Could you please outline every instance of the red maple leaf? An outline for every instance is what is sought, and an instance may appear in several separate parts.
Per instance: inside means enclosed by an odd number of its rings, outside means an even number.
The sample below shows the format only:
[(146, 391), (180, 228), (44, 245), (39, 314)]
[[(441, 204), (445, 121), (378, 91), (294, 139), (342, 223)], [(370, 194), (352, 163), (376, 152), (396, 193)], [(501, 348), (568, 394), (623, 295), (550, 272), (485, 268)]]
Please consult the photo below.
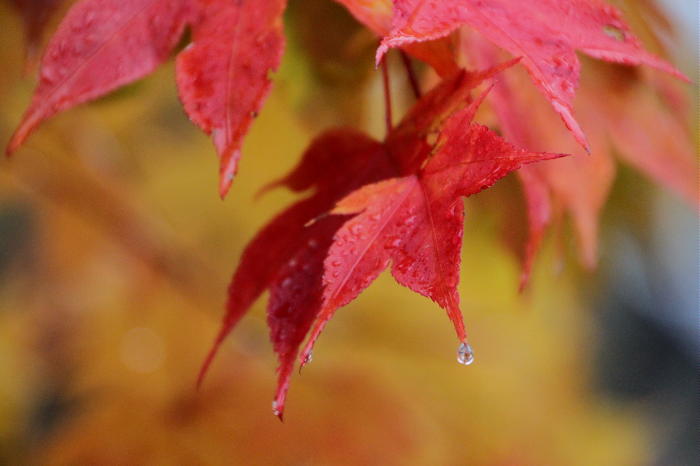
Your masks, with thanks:
[(82, 0), (72, 7), (61, 23), (48, 45), (41, 62), (40, 79), (31, 103), (7, 147), (8, 154), (16, 150), (43, 120), (79, 104), (96, 98), (147, 75), (168, 58), (187, 24), (191, 24), (193, 41), (177, 59), (177, 81), (181, 99), (189, 117), (212, 138), (220, 157), (220, 177), (219, 190), (222, 197), (226, 194), (236, 171), (242, 140), (262, 105), (272, 85), (268, 74), (279, 66), (284, 44), (281, 19), (286, 0), (257, 0)]
[[(470, 123), (480, 99), (465, 108), (472, 88), (511, 63), (476, 74), (461, 72), (446, 80), (415, 104), (401, 124), (380, 143), (352, 130), (337, 130), (328, 132), (316, 140), (306, 152), (298, 168), (279, 183), (298, 191), (315, 188), (312, 196), (296, 203), (273, 220), (248, 245), (231, 283), (226, 315), (220, 332), (200, 374), (201, 380), (222, 341), (261, 293), (269, 288), (268, 318), (273, 346), (280, 359), (278, 386), (273, 408), (281, 417), (295, 357), (312, 324), (317, 322), (302, 358), (303, 364), (309, 360), (311, 346), (334, 310), (355, 298), (393, 259), (394, 274), (400, 282), (433, 299), (447, 310), (461, 341), (467, 341), (456, 291), (463, 217), (459, 197), (474, 194), (524, 164), (558, 156), (558, 154), (531, 153), (515, 148), (484, 127)], [(421, 242), (432, 234), (439, 235), (441, 249), (423, 249)], [(421, 201), (420, 192), (426, 192), (428, 203)], [(348, 221), (344, 214), (359, 214)]]
[[(415, 58), (429, 64), (441, 76), (446, 77), (451, 75), (459, 69), (455, 59), (455, 48), (452, 41), (448, 36), (431, 41), (408, 44), (401, 47), (404, 51)], [(390, 33), (393, 15), (393, 5), (391, 0), (335, 0), (340, 4), (344, 5), (355, 18), (378, 36), (383, 37)]]
[[(222, 341), (265, 289), (269, 289), (268, 320), (274, 349), (280, 360), (278, 390), (275, 398), (277, 409), (281, 415), (288, 386), (298, 349), (317, 313), (320, 302), (321, 279), (323, 271), (323, 262), (334, 233), (343, 224), (340, 217), (319, 217), (332, 208), (335, 201), (366, 182), (371, 182), (391, 176), (392, 170), (382, 144), (352, 129), (339, 129), (324, 133), (316, 139), (304, 154), (298, 167), (284, 179), (276, 183), (298, 192), (314, 189), (313, 195), (294, 204), (275, 218), (260, 231), (246, 248), (230, 285), (225, 317), (219, 334), (200, 372), (200, 384)], [(315, 224), (306, 225), (316, 219)]]
[[(502, 131), (515, 146), (471, 120), (486, 93), (473, 102), (470, 94), (476, 86), (519, 60), (580, 144), (588, 149), (586, 138), (573, 113), (573, 98), (579, 83), (580, 66), (576, 50), (609, 62), (649, 65), (683, 78), (671, 65), (644, 50), (616, 10), (599, 0), (393, 0), (336, 0), (383, 40), (377, 54), (378, 62), (389, 47), (397, 47), (432, 66), (444, 81), (417, 102), (398, 127), (390, 130), (382, 143), (352, 129), (330, 130), (315, 140), (296, 169), (278, 183), (298, 192), (314, 191), (278, 215), (247, 246), (230, 286), (225, 321), (200, 373), (200, 382), (223, 340), (259, 296), (269, 289), (268, 320), (274, 349), (280, 360), (278, 385), (273, 408), (281, 418), (290, 378), (302, 342), (311, 333), (300, 357), (302, 365), (310, 360), (313, 344), (335, 311), (355, 298), (387, 267), (401, 284), (429, 298), (446, 310), (459, 338), (462, 363), (471, 361), (457, 291), (464, 211), (461, 198), (479, 192), (525, 164), (561, 156), (544, 150), (576, 152), (566, 133), (556, 132), (550, 116), (534, 103), (520, 81), (510, 76), (491, 94)], [(219, 193), (225, 196), (237, 169), (243, 139), (271, 88), (270, 73), (278, 68), (284, 46), (282, 16), (287, 0), (80, 0), (67, 14), (45, 51), (35, 96), (6, 150), (15, 151), (44, 119), (147, 75), (169, 56), (187, 25), (191, 25), (193, 41), (178, 57), (176, 72), (180, 98), (190, 119), (212, 138), (220, 159)], [(592, 265), (596, 255), (597, 219), (614, 177), (613, 146), (630, 162), (695, 201), (694, 165), (684, 146), (671, 144), (684, 132), (674, 117), (657, 112), (657, 102), (629, 89), (584, 87), (580, 90), (585, 99), (579, 111), (594, 144), (591, 158), (572, 158), (526, 168), (520, 172), (527, 198), (530, 229), (523, 284), (555, 205), (560, 205), (574, 216), (585, 262)], [(475, 74), (457, 70), (454, 30), (469, 25), (494, 44), (519, 59)], [(475, 51), (480, 68), (493, 65), (499, 58), (472, 39), (461, 44)], [(598, 92), (606, 97), (593, 105)], [(647, 128), (645, 135), (632, 129)]]
[[(441, 128), (437, 141), (418, 157), (411, 153), (410, 159), (418, 162), (416, 171), (408, 175), (365, 186), (339, 201), (332, 214), (358, 214), (343, 224), (336, 234), (324, 263), (324, 287), (322, 307), (301, 357), (302, 363), (308, 360), (316, 339), (336, 309), (356, 298), (391, 262), (391, 272), (397, 282), (431, 299), (446, 310), (464, 349), (468, 345), (460, 308), (457, 289), (464, 217), (461, 197), (467, 197), (487, 188), (509, 173), (529, 163), (561, 157), (562, 154), (526, 151), (510, 144), (485, 127), (471, 122), (480, 99), (466, 108), (453, 113)], [(394, 152), (389, 144), (388, 151), (400, 160), (403, 154), (399, 151)]]
[(573, 115), (573, 100), (579, 80), (580, 64), (576, 54), (577, 50), (598, 59), (627, 64), (646, 64), (685, 79), (683, 75), (667, 62), (645, 51), (622, 19), (619, 11), (601, 0), (541, 0), (534, 2), (525, 2), (518, 0), (395, 0), (395, 12), (391, 31), (383, 40), (377, 52), (377, 63), (389, 48), (444, 37), (461, 26), (471, 26), (495, 44), (517, 57), (522, 57), (522, 62), (536, 85), (543, 92), (582, 146), (589, 148), (584, 133)]
[(271, 87), (269, 73), (278, 67), (283, 52), (284, 42), (281, 17), (287, 0), (243, 1), (196, 0), (198, 15), (192, 26), (193, 42), (177, 57), (177, 82), (181, 99), (188, 115), (202, 130), (211, 135), (220, 158), (220, 173), (219, 190), (222, 198), (227, 193), (237, 169), (242, 139), (261, 107)]
[(180, 37), (190, 14), (189, 3), (183, 0), (83, 0), (71, 8), (48, 44), (41, 62), (40, 78), (31, 103), (7, 147), (8, 154), (17, 149), (41, 122), (59, 112), (101, 96), (116, 88), (134, 81), (151, 72), (168, 57)]
[[(531, 150), (557, 150), (578, 155), (547, 164), (524, 168), (519, 173), (524, 189), (529, 220), (530, 237), (526, 247), (521, 289), (528, 280), (534, 257), (543, 236), (552, 221), (552, 202), (571, 215), (578, 239), (581, 262), (590, 269), (597, 264), (599, 219), (615, 177), (615, 155), (628, 162), (652, 178), (674, 190), (693, 204), (697, 204), (696, 177), (697, 167), (690, 142), (681, 122), (672, 115), (675, 110), (664, 105), (634, 69), (599, 63), (595, 73), (587, 73), (580, 89), (579, 112), (593, 143), (590, 156), (585, 156), (556, 124), (556, 114), (544, 105), (525, 80), (524, 73), (506, 72), (495, 86), (490, 98), (503, 132), (507, 139)], [(488, 66), (502, 58), (495, 47), (474, 34), (464, 37), (464, 49), (476, 66)]]

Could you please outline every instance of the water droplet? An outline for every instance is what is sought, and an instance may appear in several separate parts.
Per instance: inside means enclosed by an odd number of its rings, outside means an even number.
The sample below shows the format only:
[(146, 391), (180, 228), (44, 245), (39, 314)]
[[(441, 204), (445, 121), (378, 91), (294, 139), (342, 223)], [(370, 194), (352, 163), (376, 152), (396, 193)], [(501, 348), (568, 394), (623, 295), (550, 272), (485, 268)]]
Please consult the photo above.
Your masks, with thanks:
[(281, 413), (281, 412), (278, 408), (278, 404), (276, 400), (274, 401), (272, 401), (272, 411), (274, 415), (279, 417)]
[(623, 30), (618, 27), (614, 25), (604, 25), (603, 30), (604, 34), (618, 41), (625, 41), (625, 34)]
[(311, 350), (309, 353), (305, 355), (304, 359), (302, 364), (305, 365), (313, 361), (313, 353)]
[(458, 348), (457, 355), (457, 361), (461, 364), (466, 365), (471, 365), (474, 361), (474, 353), (472, 348), (469, 344), (465, 342), (461, 342)]
[(387, 249), (391, 249), (399, 247), (401, 244), (401, 240), (400, 238), (394, 237), (395, 238), (391, 238), (385, 243), (384, 248)]

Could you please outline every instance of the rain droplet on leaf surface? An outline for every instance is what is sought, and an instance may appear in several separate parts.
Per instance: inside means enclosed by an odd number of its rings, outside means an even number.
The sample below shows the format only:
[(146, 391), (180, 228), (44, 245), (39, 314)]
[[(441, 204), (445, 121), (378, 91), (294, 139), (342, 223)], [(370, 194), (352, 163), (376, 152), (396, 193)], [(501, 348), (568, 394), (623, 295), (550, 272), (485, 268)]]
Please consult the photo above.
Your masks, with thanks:
[(305, 365), (313, 361), (313, 352), (310, 351), (304, 358), (303, 364)]

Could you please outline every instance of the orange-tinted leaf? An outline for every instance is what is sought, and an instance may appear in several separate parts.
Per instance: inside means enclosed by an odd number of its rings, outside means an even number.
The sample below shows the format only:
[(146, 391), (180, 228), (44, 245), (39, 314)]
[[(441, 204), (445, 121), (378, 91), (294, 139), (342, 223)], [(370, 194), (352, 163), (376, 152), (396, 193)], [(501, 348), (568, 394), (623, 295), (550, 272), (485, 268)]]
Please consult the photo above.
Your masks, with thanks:
[(393, 5), (391, 0), (335, 0), (339, 3), (345, 6), (348, 10), (359, 22), (363, 24), (378, 36), (384, 36), (390, 31), (393, 12)]
[(600, 96), (597, 101), (599, 113), (603, 115), (611, 138), (621, 158), (659, 183), (668, 187), (692, 204), (698, 205), (697, 161), (691, 142), (682, 124), (673, 113), (675, 109), (666, 107), (657, 96), (641, 83), (637, 83), (625, 92), (610, 86), (600, 89)]
[(582, 146), (589, 147), (584, 134), (573, 114), (573, 99), (579, 80), (580, 64), (576, 55), (577, 50), (599, 59), (633, 65), (646, 64), (683, 78), (681, 73), (661, 59), (645, 51), (637, 39), (622, 20), (618, 10), (598, 0), (541, 0), (537, 2), (523, 2), (515, 0), (396, 0), (394, 20), (391, 33), (385, 37), (377, 53), (378, 60), (388, 48), (441, 38), (464, 24), (473, 27), (491, 41), (515, 56), (519, 56), (539, 89), (543, 92)]
[(550, 198), (550, 192), (546, 183), (534, 167), (525, 167), (518, 172), (523, 188), (525, 198), (528, 224), (528, 237), (523, 256), (523, 263), (520, 277), (519, 290), (523, 291), (529, 282), (536, 255), (539, 249), (545, 233), (551, 221), (552, 209)]
[[(606, 201), (615, 176), (614, 153), (618, 155), (651, 177), (668, 186), (693, 203), (697, 203), (696, 177), (697, 165), (693, 158), (692, 147), (681, 123), (632, 69), (606, 64), (596, 64), (596, 72), (585, 74), (579, 94), (579, 114), (591, 137), (591, 156), (581, 154), (551, 163), (525, 168), (519, 172), (524, 189), (528, 211), (530, 235), (526, 248), (521, 287), (526, 284), (535, 254), (550, 222), (552, 200), (571, 215), (578, 239), (580, 259), (587, 268), (595, 267), (597, 260), (599, 215)], [(495, 86), (490, 98), (502, 130), (507, 138), (532, 150), (554, 150), (576, 153), (577, 148), (557, 124), (555, 116), (534, 94), (522, 74), (506, 73)], [(464, 41), (465, 50), (476, 65), (487, 66), (500, 58), (494, 46), (473, 34)]]
[(188, 115), (201, 129), (211, 136), (220, 158), (220, 176), (219, 191), (222, 198), (227, 193), (237, 169), (242, 141), (271, 87), (269, 74), (277, 68), (280, 62), (284, 45), (281, 17), (287, 0), (260, 1), (256, 0), (196, 0), (198, 14), (193, 27), (193, 43), (177, 57), (177, 82), (181, 99)]
[(188, 19), (189, 10), (188, 3), (182, 0), (82, 0), (71, 8), (48, 45), (41, 63), (40, 79), (31, 103), (7, 148), (8, 154), (16, 150), (40, 123), (53, 115), (83, 102), (99, 97), (116, 88), (134, 81), (148, 74), (166, 59), (177, 42)]
[[(355, 18), (373, 32), (380, 37), (387, 35), (391, 29), (393, 13), (392, 0), (335, 0), (347, 8)], [(426, 63), (433, 67), (440, 76), (445, 77), (451, 75), (459, 69), (455, 59), (455, 51), (450, 38), (439, 38), (439, 39), (423, 43), (409, 44), (402, 48), (413, 57)]]

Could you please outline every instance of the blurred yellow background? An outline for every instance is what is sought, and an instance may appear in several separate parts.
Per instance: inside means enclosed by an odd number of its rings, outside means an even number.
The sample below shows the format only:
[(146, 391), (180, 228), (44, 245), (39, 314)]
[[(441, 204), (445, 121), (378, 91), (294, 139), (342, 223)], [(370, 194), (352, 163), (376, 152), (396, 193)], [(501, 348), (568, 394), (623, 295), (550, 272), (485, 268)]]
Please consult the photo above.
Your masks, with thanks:
[[(148, 78), (96, 102), (78, 107), (47, 122), (12, 159), (0, 162), (0, 464), (95, 465), (489, 465), (604, 465), (617, 466), (651, 464), (657, 437), (640, 402), (621, 403), (595, 389), (596, 285), (572, 262), (559, 272), (555, 245), (547, 245), (526, 295), (517, 295), (518, 261), (499, 241), (499, 212), (491, 212), (500, 191), (518, 190), (512, 178), (505, 180), (483, 199), (468, 200), (460, 291), (477, 363), (466, 368), (455, 362), (456, 343), (450, 323), (441, 309), (383, 276), (355, 302), (339, 311), (316, 347), (314, 362), (293, 378), (284, 425), (270, 413), (276, 364), (267, 335), (262, 298), (225, 343), (200, 393), (194, 390), (195, 376), (222, 317), (227, 282), (248, 239), (294, 196), (280, 189), (255, 202), (254, 195), (261, 186), (291, 169), (317, 130), (341, 123), (353, 124), (381, 137), (382, 112), (379, 81), (370, 63), (375, 40), (330, 2), (297, 2), (288, 15), (288, 48), (272, 94), (246, 140), (239, 174), (225, 202), (216, 195), (217, 159), (208, 138), (188, 122), (177, 99), (172, 60)], [(5, 144), (31, 95), (34, 79), (23, 75), (23, 38), (19, 16), (6, 3), (0, 4), (0, 144)], [(302, 32), (322, 20), (330, 17), (336, 36), (313, 49)], [(319, 18), (301, 14), (300, 8), (310, 8)], [(395, 77), (397, 95), (406, 86)]]

